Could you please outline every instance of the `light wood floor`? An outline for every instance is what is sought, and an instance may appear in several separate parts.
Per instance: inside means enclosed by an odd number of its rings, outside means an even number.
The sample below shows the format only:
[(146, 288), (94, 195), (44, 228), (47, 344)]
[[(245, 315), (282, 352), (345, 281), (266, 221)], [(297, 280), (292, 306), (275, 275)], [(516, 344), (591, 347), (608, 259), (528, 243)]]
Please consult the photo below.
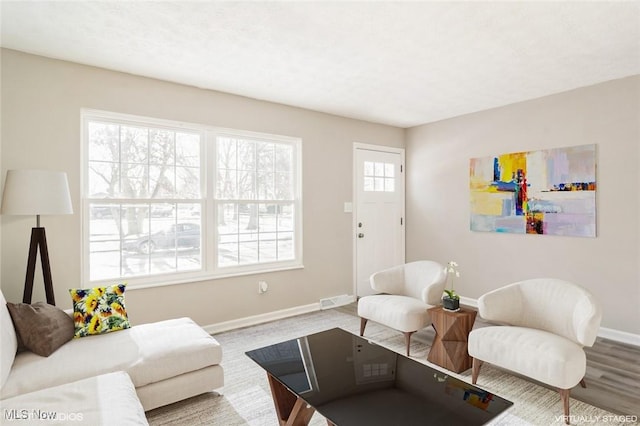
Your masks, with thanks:
[[(617, 414), (640, 416), (640, 347), (628, 345), (605, 339), (598, 338), (592, 348), (585, 348), (587, 359), (587, 370), (585, 379), (587, 386), (586, 390), (577, 385), (571, 392), (571, 397)], [(414, 334), (414, 338), (426, 340), (429, 344), (433, 341), (435, 334), (431, 326)], [(348, 305), (336, 308), (345, 313), (357, 315), (357, 307), (356, 302)], [(490, 324), (478, 316), (473, 328), (486, 326)], [(546, 385), (536, 382), (541, 385)]]

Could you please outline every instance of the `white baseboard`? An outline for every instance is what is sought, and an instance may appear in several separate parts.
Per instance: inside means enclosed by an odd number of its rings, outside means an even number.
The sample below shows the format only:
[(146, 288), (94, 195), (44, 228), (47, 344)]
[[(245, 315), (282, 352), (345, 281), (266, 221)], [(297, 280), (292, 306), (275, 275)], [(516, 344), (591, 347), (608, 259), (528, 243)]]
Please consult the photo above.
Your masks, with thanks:
[(202, 327), (210, 334), (214, 334), (235, 329), (247, 327), (290, 317), (320, 310), (320, 303), (312, 303), (314, 304), (305, 305), (271, 312), (223, 322), (209, 325)]
[[(640, 347), (640, 335), (627, 332), (604, 327), (600, 327), (598, 333), (598, 337), (599, 337), (615, 341), (621, 343), (632, 345)], [(477, 299), (475, 299), (464, 297), (460, 297), (460, 304), (468, 306), (477, 309), (478, 305), (477, 303)]]
[(608, 328), (600, 327), (598, 334), (599, 337), (611, 340), (618, 342), (636, 346), (640, 347), (640, 335), (618, 330)]
[[(202, 327), (210, 334), (214, 334), (235, 329), (246, 327), (303, 314), (321, 310), (321, 303), (310, 304), (267, 313), (238, 319), (209, 325)], [(601, 327), (598, 333), (598, 337), (607, 339), (622, 343), (640, 347), (640, 335), (613, 329)], [(477, 299), (462, 297), (460, 299), (460, 304), (477, 309)]]

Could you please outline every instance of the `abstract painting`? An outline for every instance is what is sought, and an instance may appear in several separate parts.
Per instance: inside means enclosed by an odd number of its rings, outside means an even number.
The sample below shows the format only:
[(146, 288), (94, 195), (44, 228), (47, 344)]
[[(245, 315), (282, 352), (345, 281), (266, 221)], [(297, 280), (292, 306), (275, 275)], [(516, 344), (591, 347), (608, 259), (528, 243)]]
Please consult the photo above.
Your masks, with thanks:
[(596, 237), (596, 144), (525, 152), (509, 153), (491, 157), (470, 159), (470, 190), (471, 210), (470, 226), (472, 231), (592, 237)]

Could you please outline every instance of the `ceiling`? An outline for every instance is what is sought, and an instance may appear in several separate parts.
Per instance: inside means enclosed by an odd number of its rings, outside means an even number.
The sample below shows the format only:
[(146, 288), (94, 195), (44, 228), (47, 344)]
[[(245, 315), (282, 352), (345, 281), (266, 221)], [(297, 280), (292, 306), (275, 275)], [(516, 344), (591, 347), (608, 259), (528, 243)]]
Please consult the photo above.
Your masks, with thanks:
[(309, 109), (401, 127), (409, 127), (526, 100), (640, 73), (640, 2), (368, 2), (312, 1), (266, 2), (200, 1), (178, 2), (1, 1), (1, 45), (6, 48)]

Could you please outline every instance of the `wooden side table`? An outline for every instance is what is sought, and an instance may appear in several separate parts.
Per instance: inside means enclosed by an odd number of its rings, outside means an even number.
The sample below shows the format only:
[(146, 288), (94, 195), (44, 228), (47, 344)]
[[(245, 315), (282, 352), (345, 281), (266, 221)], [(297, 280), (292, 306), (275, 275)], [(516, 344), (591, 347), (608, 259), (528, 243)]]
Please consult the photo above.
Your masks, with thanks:
[(472, 360), (467, 351), (469, 334), (473, 327), (477, 312), (472, 310), (461, 309), (457, 312), (445, 311), (441, 305), (428, 310), (436, 335), (432, 346), (428, 355), (428, 361), (457, 373), (467, 370), (472, 367)]

